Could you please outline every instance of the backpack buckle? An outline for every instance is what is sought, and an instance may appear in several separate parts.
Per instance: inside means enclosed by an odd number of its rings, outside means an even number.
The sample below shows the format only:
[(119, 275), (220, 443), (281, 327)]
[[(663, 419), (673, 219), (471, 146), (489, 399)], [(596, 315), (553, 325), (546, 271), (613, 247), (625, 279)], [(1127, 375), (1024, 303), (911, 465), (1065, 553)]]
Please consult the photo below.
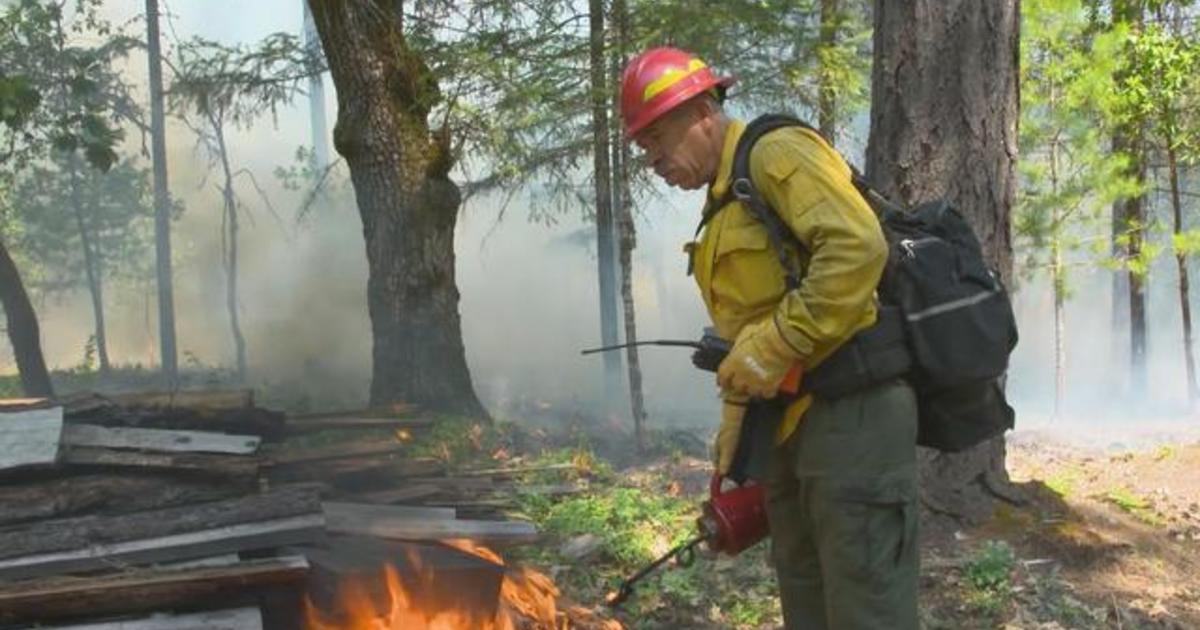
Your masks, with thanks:
[(753, 184), (749, 178), (739, 178), (732, 183), (731, 190), (734, 195), (739, 201), (748, 202), (754, 198), (755, 192)]

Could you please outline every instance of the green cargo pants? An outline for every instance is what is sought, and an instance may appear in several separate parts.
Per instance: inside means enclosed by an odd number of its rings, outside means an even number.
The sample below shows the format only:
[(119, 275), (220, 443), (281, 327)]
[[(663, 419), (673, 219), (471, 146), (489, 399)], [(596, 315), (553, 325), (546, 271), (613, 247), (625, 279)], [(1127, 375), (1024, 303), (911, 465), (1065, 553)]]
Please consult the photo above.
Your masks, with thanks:
[(786, 629), (791, 630), (914, 630), (918, 629), (917, 596), (918, 579), (916, 433), (916, 404), (913, 390), (903, 381), (892, 381), (836, 400), (815, 402), (789, 440), (774, 449), (766, 476), (767, 506), (772, 542), (771, 556), (777, 572)]

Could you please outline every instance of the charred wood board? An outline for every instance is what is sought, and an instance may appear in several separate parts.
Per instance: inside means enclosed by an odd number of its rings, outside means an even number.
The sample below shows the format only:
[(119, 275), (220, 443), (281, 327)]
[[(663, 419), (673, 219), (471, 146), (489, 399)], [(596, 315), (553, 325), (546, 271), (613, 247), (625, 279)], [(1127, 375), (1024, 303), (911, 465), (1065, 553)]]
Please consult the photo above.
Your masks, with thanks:
[(71, 447), (64, 449), (61, 462), (70, 465), (177, 471), (213, 476), (247, 478), (256, 477), (262, 461), (254, 457), (189, 453), (146, 453), (109, 449), (81, 447)]
[(0, 413), (0, 470), (33, 465), (52, 465), (57, 460), (63, 426), (63, 407), (54, 407), (47, 409), (39, 409)]
[(238, 551), (323, 540), (325, 522), (317, 492), (311, 488), (286, 488), (273, 492), (191, 506), (184, 506), (104, 518), (91, 516), (40, 522), (8, 527), (0, 530), (0, 580), (110, 568), (116, 566), (191, 559)]
[(0, 585), (0, 623), (146, 612), (182, 606), (229, 605), (229, 600), (263, 587), (299, 582), (306, 578), (309, 568), (307, 560), (301, 555), (232, 562), (226, 565), (139, 569), (86, 577), (59, 577), (12, 581)]
[(251, 476), (219, 480), (176, 476), (102, 473), (89, 475), (75, 475), (15, 485), (0, 486), (0, 526), (30, 521), (69, 517), (84, 514), (102, 515), (134, 512), (224, 499), (258, 490), (258, 480)]
[(242, 455), (253, 454), (258, 448), (261, 440), (258, 436), (234, 435), (213, 432), (113, 427), (107, 427), (85, 424), (70, 424), (63, 429), (63, 442), (72, 446), (166, 452), (192, 452)]
[(256, 606), (243, 608), (176, 615), (158, 614), (138, 619), (48, 627), (48, 630), (261, 630), (263, 626), (262, 614)]
[(432, 613), (439, 610), (472, 611), (480, 614), (480, 620), (494, 620), (506, 567), (476, 555), (434, 543), (400, 542), (350, 536), (332, 537), (326, 547), (294, 550), (307, 556), (312, 567), (308, 583), (313, 603), (336, 618), (342, 600), (338, 590), (349, 581), (364, 586), (379, 610), (386, 610), (390, 602), (384, 571), (384, 566), (391, 566), (411, 597)]

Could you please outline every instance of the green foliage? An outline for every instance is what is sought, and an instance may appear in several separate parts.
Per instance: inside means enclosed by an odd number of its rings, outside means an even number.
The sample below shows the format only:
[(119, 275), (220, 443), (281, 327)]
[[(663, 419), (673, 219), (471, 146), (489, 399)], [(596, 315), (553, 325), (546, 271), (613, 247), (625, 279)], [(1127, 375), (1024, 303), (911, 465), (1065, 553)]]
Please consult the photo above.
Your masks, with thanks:
[(622, 569), (631, 570), (648, 561), (678, 542), (689, 533), (690, 519), (695, 517), (695, 505), (677, 498), (652, 494), (637, 488), (611, 488), (599, 493), (593, 493), (555, 503), (542, 497), (528, 496), (522, 509), (539, 524), (540, 529), (561, 539), (589, 533), (600, 536), (604, 542), (604, 550)]
[(1129, 157), (1111, 152), (1107, 142), (1118, 119), (1121, 96), (1114, 75), (1121, 61), (1125, 31), (1121, 29), (1098, 33), (1092, 32), (1081, 0), (1032, 0), (1023, 5), (1020, 175), (1022, 179), (1019, 203), (1014, 219), (1014, 230), (1025, 250), (1027, 272), (1056, 267), (1062, 284), (1055, 289), (1066, 292), (1066, 258), (1075, 253), (1108, 255), (1105, 250), (1091, 251), (1084, 247), (1089, 242), (1100, 242), (1109, 229), (1101, 221), (1114, 200), (1142, 194), (1136, 180), (1127, 174)]
[(1012, 594), (1012, 575), (1016, 561), (1015, 553), (1005, 541), (987, 541), (964, 566), (964, 573), (970, 589), (968, 601), (983, 612), (993, 614), (1000, 612), (1010, 599)]
[(1103, 496), (1105, 500), (1132, 515), (1139, 520), (1149, 525), (1156, 526), (1161, 526), (1165, 524), (1162, 518), (1157, 514), (1149, 500), (1136, 494), (1127, 488), (1123, 487), (1113, 487)]
[(105, 173), (84, 167), (81, 159), (71, 153), (55, 153), (43, 162), (30, 166), (17, 174), (10, 203), (13, 217), (19, 222), (20, 229), (5, 229), (5, 236), (30, 265), (25, 268), (26, 282), (36, 289), (46, 292), (60, 292), (89, 286), (83, 245), (85, 233), (99, 280), (138, 280), (150, 277), (153, 218), (152, 192), (149, 173), (135, 162), (123, 161)]
[(0, 10), (0, 113), (4, 125), (0, 129), (0, 163), (9, 174), (46, 157), (50, 149), (81, 154), (99, 170), (107, 170), (118, 159), (113, 148), (123, 135), (117, 124), (119, 116), (136, 116), (137, 107), (128, 87), (113, 65), (124, 57), (138, 42), (114, 31), (110, 25), (99, 17), (100, 0), (81, 0), (75, 4), (75, 12), (69, 20), (63, 13), (63, 3), (38, 0), (20, 0)]

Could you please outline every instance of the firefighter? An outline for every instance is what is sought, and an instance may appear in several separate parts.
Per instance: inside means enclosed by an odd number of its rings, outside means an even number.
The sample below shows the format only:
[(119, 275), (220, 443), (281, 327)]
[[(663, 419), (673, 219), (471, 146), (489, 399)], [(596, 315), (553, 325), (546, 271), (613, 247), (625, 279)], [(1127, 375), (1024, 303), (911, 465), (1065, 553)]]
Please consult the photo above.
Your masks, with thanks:
[[(767, 421), (746, 411), (775, 398), (781, 382), (790, 370), (812, 371), (857, 333), (876, 321), (875, 291), (888, 250), (877, 217), (852, 184), (850, 167), (817, 133), (798, 127), (778, 128), (759, 139), (749, 156), (753, 184), (784, 222), (798, 244), (790, 249), (801, 273), (798, 286), (790, 289), (766, 228), (741, 203), (728, 197), (734, 150), (746, 125), (723, 112), (725, 91), (735, 80), (717, 75), (698, 57), (674, 48), (653, 48), (634, 58), (622, 73), (621, 113), (626, 134), (644, 152), (647, 164), (669, 185), (686, 190), (708, 189), (697, 239), (684, 247), (703, 301), (720, 336), (736, 341), (718, 371), (721, 417), (714, 448), (717, 472), (728, 475), (740, 439), (748, 425)], [(917, 521), (916, 402), (913, 390), (900, 378), (828, 400), (805, 395), (777, 404), (764, 474), (772, 551), (787, 629), (901, 630), (918, 628), (916, 595), (918, 575)]]

